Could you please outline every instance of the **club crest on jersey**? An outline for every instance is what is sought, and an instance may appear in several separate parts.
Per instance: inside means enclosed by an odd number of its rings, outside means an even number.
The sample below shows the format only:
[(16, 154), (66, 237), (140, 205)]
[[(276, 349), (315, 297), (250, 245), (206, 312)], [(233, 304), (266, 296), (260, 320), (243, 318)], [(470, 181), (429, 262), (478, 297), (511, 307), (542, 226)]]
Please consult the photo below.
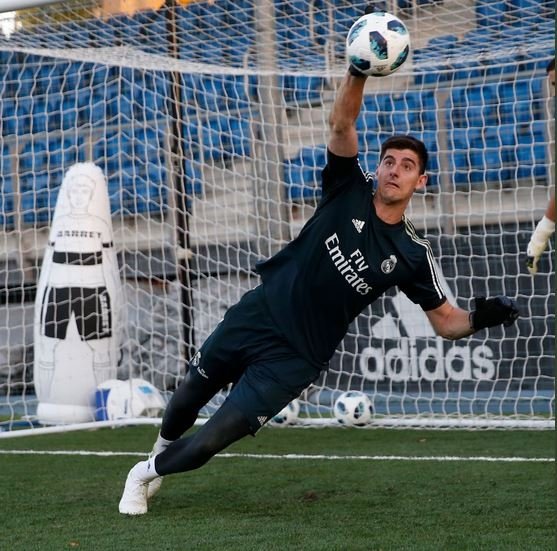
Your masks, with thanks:
[(389, 258), (384, 260), (381, 264), (381, 271), (386, 274), (387, 274), (391, 273), (394, 269), (397, 263), (397, 259), (395, 255), (390, 255), (390, 257)]

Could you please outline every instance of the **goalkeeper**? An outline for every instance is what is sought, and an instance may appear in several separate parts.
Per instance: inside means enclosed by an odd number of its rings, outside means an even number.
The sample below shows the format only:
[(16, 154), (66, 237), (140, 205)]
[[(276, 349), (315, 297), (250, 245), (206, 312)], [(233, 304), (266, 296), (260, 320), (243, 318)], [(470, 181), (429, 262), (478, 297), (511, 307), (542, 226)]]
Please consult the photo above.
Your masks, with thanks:
[[(442, 288), (429, 242), (420, 235), (404, 214), (413, 192), (426, 186), (427, 149), (421, 141), (403, 134), (391, 137), (382, 144), (375, 180), (360, 167), (357, 155), (358, 140), (355, 123), (360, 111), (366, 79), (352, 66), (343, 79), (331, 112), (327, 163), (322, 173), (322, 198), (314, 214), (296, 238), (275, 255), (256, 267), (263, 283), (247, 293), (228, 312), (191, 360), (186, 375), (167, 406), (159, 435), (149, 458), (136, 464), (129, 472), (119, 507), (120, 514), (141, 515), (148, 511), (148, 499), (158, 490), (163, 476), (199, 468), (224, 448), (247, 435), (253, 435), (271, 418), (321, 375), (354, 318), (392, 286), (397, 286), (424, 310), (437, 334), (451, 340), (462, 338), (488, 327), (512, 325), (519, 315), (514, 302), (507, 297), (477, 298), (472, 313), (448, 302)], [(201, 408), (222, 388), (232, 382), (233, 388), (222, 405), (200, 429), (190, 435), (181, 437), (194, 423)]]
[[(537, 273), (538, 267), (538, 263), (549, 242), (555, 231), (555, 193), (553, 190), (544, 216), (538, 223), (532, 235), (527, 247), (527, 252), (526, 265), (529, 272), (533, 275)], [(555, 57), (549, 63), (546, 69), (551, 92), (555, 93)]]

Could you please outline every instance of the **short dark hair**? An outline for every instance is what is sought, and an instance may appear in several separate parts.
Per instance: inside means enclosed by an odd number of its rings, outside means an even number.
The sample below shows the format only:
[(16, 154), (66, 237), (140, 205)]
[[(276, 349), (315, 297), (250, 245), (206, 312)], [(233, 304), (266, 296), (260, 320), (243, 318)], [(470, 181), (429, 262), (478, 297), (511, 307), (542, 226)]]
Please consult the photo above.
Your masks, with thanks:
[(548, 73), (555, 70), (555, 56), (548, 64), (546, 68), (546, 73)]
[(387, 149), (395, 149), (397, 150), (408, 149), (413, 151), (417, 154), (420, 161), (420, 174), (424, 174), (426, 170), (428, 159), (428, 152), (424, 143), (418, 139), (408, 135), (396, 135), (390, 137), (382, 143), (379, 162), (381, 162), (385, 155)]

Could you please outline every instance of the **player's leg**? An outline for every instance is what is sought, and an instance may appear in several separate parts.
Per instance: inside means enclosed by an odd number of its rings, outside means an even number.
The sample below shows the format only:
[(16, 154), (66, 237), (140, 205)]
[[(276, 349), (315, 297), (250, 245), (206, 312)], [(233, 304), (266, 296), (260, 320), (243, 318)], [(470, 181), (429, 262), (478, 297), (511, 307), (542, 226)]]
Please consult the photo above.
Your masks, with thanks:
[(164, 475), (188, 471), (199, 468), (215, 455), (234, 442), (252, 433), (250, 425), (243, 413), (227, 399), (208, 421), (199, 430), (189, 437), (175, 441), (163, 452), (155, 457), (155, 470), (159, 475)]
[(172, 396), (164, 412), (160, 433), (161, 437), (167, 441), (174, 441), (180, 438), (194, 423), (198, 416), (200, 409), (205, 406), (214, 395), (229, 382), (224, 378), (212, 373), (210, 378), (202, 377), (195, 366), (190, 365), (187, 374)]
[(252, 432), (250, 424), (242, 412), (227, 399), (213, 416), (194, 434), (171, 443), (165, 450), (151, 459), (137, 463), (129, 472), (122, 497), (119, 504), (120, 513), (130, 515), (140, 515), (147, 513), (147, 498), (148, 485), (157, 478), (169, 474), (188, 471), (201, 467), (212, 457), (227, 446)]
[[(238, 344), (245, 340), (244, 327), (238, 321), (242, 314), (237, 306), (229, 311), (222, 322), (218, 325), (189, 363), (188, 370), (184, 379), (175, 391), (164, 412), (162, 426), (149, 457), (150, 460), (162, 452), (173, 442), (179, 439), (194, 423), (200, 411), (216, 393), (228, 384), (237, 381), (244, 369), (242, 349)], [(151, 498), (159, 491), (162, 481), (162, 476), (157, 476), (147, 486), (147, 499)]]
[(295, 398), (321, 374), (319, 368), (294, 355), (285, 358), (261, 363), (249, 366), (231, 392), (228, 398), (209, 420), (192, 436), (174, 442), (154, 459), (154, 465), (150, 469), (159, 475), (163, 475), (189, 471), (200, 467), (216, 454), (232, 443), (249, 434), (255, 434), (263, 424)]
[[(213, 374), (210, 379), (203, 376), (198, 372), (194, 362), (190, 366), (185, 377), (172, 396), (164, 412), (161, 428), (149, 457), (151, 459), (166, 450), (168, 446), (179, 439), (188, 429), (192, 427), (200, 411), (209, 401), (227, 382)], [(160, 489), (162, 481), (162, 476), (158, 476), (149, 483), (147, 491), (147, 498), (151, 499)]]

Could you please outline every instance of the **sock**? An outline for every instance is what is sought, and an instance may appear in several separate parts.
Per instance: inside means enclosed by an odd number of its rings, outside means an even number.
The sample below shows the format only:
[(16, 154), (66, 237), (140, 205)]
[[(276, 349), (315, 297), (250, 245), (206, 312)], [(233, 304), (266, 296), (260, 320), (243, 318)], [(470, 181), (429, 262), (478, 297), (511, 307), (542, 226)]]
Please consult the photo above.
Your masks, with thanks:
[(173, 441), (174, 440), (168, 440), (166, 439), (161, 436), (160, 431), (159, 434), (154, 444), (152, 452), (154, 456), (164, 451)]
[(153, 458), (146, 461), (142, 461), (138, 463), (133, 467), (134, 475), (143, 483), (148, 483), (159, 476), (155, 468), (155, 464)]

